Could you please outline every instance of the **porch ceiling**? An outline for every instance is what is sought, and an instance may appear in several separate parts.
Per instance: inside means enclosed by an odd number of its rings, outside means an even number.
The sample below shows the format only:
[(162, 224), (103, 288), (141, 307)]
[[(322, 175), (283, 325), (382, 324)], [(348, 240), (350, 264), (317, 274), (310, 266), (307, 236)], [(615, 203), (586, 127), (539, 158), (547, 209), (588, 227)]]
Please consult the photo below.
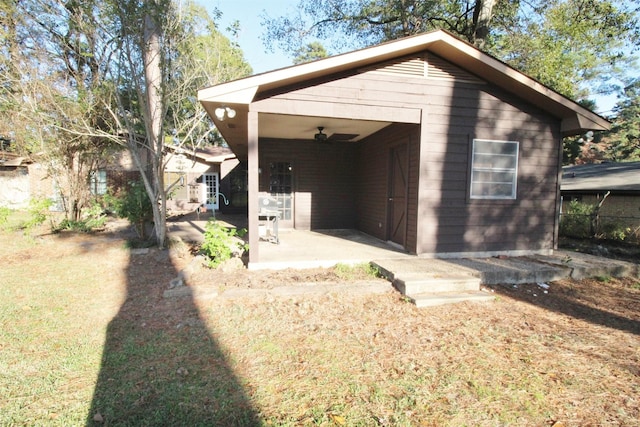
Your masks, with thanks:
[[(367, 137), (390, 125), (392, 121), (380, 121), (311, 116), (278, 114), (270, 113), (259, 113), (259, 138), (294, 140), (313, 140), (319, 126), (323, 127), (323, 133), (327, 135), (327, 143), (354, 143)], [(242, 107), (238, 106), (236, 115), (233, 119), (226, 118), (222, 121), (217, 120), (213, 114), (214, 122), (235, 154), (240, 158), (246, 157), (247, 151), (247, 111), (242, 111)]]
[(318, 132), (318, 126), (324, 127), (323, 131), (329, 138), (329, 140), (341, 140), (346, 141), (339, 135), (357, 135), (352, 138), (346, 139), (349, 142), (356, 142), (372, 134), (389, 125), (390, 122), (355, 120), (325, 117), (303, 116), (268, 114), (259, 114), (259, 136), (263, 138), (295, 139), (306, 140), (314, 139), (314, 135)]

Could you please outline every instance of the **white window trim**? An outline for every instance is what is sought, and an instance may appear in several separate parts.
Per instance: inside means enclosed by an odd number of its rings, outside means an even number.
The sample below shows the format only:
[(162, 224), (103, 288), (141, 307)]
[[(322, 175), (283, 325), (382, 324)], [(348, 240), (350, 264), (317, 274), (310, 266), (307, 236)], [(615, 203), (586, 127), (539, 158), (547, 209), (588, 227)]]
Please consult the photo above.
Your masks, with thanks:
[[(205, 204), (208, 209), (215, 210), (219, 210), (219, 191), (220, 189), (219, 176), (218, 172), (207, 172), (202, 175), (202, 181), (205, 185)], [(210, 181), (211, 182), (206, 178), (210, 177)]]
[[(499, 200), (515, 200), (517, 196), (518, 167), (519, 163), (519, 141), (496, 140), (482, 139), (473, 139), (473, 142), (471, 156), (471, 172), (469, 182), (470, 199)], [(475, 167), (476, 142), (484, 142), (508, 144), (516, 144), (515, 163), (515, 168), (489, 168)], [(506, 172), (513, 172), (513, 178), (511, 183), (512, 191), (510, 195), (473, 195), (474, 183), (473, 177), (475, 171)], [(493, 153), (484, 153), (494, 155)]]

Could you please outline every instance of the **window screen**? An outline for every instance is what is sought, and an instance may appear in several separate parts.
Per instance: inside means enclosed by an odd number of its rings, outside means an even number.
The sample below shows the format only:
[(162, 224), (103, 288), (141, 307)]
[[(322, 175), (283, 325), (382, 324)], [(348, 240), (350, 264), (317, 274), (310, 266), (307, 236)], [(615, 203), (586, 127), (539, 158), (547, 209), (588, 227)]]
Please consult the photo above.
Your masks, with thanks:
[(473, 199), (516, 199), (519, 141), (500, 141), (473, 139), (473, 148), (470, 196)]

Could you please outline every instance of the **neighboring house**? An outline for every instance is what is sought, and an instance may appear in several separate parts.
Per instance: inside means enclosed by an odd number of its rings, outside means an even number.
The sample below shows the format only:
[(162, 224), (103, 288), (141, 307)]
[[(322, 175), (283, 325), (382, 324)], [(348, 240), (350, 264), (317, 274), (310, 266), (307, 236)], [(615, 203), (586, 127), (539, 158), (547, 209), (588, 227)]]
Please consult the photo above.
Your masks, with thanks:
[(5, 151), (0, 151), (0, 207), (8, 207), (12, 209), (23, 209), (27, 207), (31, 198), (54, 198), (56, 191), (55, 186), (51, 180), (47, 179), (47, 171), (41, 164), (28, 157), (19, 156), (13, 153)]
[[(179, 157), (175, 147), (167, 146), (167, 165), (164, 176), (166, 188), (173, 184), (171, 199), (168, 202), (168, 209), (176, 211), (192, 211), (203, 205), (209, 210), (221, 210), (225, 212), (247, 212), (247, 175), (246, 162), (240, 163), (229, 148), (221, 147), (210, 147), (192, 152), (184, 149)], [(0, 150), (0, 205), (16, 209), (26, 208), (31, 198), (49, 198), (55, 201), (60, 197), (54, 180), (48, 173), (45, 166), (28, 157), (20, 157), (10, 152)], [(129, 182), (140, 180), (140, 174), (128, 150), (118, 149), (105, 156), (89, 178), (89, 188), (93, 195), (100, 196), (128, 188)]]
[(194, 151), (167, 145), (168, 155), (168, 161), (165, 170), (165, 187), (171, 188), (168, 206), (169, 210), (184, 211), (192, 211), (199, 207), (203, 206), (210, 210), (220, 210), (224, 212), (246, 212), (247, 206), (247, 176), (246, 163), (239, 162), (231, 150), (225, 147), (211, 147), (199, 148)]
[(600, 217), (608, 217), (608, 221), (615, 221), (622, 225), (635, 228), (640, 226), (640, 162), (612, 163), (603, 162), (598, 164), (587, 164), (563, 167), (561, 190), (563, 204), (575, 200), (590, 204), (598, 204), (608, 194), (599, 212)]
[[(194, 151), (166, 144), (166, 163), (164, 176), (165, 188), (169, 189), (170, 196), (167, 202), (168, 211), (188, 212), (204, 206), (209, 210), (222, 210), (226, 212), (246, 212), (246, 161), (244, 168), (229, 148), (223, 147), (213, 147), (199, 148)], [(100, 195), (127, 187), (129, 181), (140, 179), (138, 170), (128, 150), (124, 149), (116, 152), (103, 161), (101, 165), (90, 178), (90, 187), (93, 194)], [(239, 181), (244, 182), (244, 186), (231, 185)], [(145, 165), (147, 160), (143, 158)]]
[(257, 75), (199, 90), (198, 98), (237, 157), (248, 162), (248, 211), (250, 264), (259, 262), (259, 197), (269, 195), (279, 201), (280, 226), (303, 230), (347, 228), (356, 229), (422, 256), (454, 257), (549, 253), (556, 247), (560, 201), (561, 137), (610, 128), (609, 121), (446, 32), (439, 30), (328, 58)]

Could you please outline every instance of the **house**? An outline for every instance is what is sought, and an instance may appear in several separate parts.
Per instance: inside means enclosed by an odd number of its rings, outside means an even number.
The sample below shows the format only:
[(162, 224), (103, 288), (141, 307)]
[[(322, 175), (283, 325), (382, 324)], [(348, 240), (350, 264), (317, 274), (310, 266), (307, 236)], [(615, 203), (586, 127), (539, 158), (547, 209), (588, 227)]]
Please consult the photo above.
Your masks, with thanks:
[[(165, 148), (165, 158), (164, 183), (169, 192), (167, 203), (167, 210), (177, 212), (191, 212), (201, 207), (211, 210), (222, 210), (226, 212), (246, 212), (246, 169), (229, 148), (216, 146), (192, 149), (180, 146), (167, 144)], [(90, 187), (93, 194), (98, 195), (106, 194), (109, 190), (114, 191), (127, 187), (129, 181), (140, 179), (138, 170), (129, 151), (125, 149), (119, 149), (103, 159), (101, 163), (90, 179)], [(148, 164), (148, 159), (143, 156), (143, 164)]]
[(439, 30), (328, 58), (285, 68), (201, 89), (198, 98), (239, 160), (247, 162), (248, 182), (249, 265), (259, 262), (259, 197), (268, 196), (277, 200), (281, 227), (301, 230), (356, 229), (418, 255), (428, 257), (458, 257), (550, 253), (556, 246), (560, 199), (561, 139), (565, 136), (610, 128), (607, 120), (444, 31)]
[(182, 147), (167, 145), (167, 161), (164, 178), (166, 187), (171, 188), (167, 206), (169, 210), (178, 211), (193, 211), (197, 208), (203, 206), (208, 210), (219, 210), (230, 213), (246, 212), (247, 206), (247, 173), (246, 162), (241, 163), (228, 147), (212, 146), (192, 150)]
[(46, 169), (39, 163), (28, 157), (18, 155), (9, 151), (0, 151), (0, 207), (7, 207), (13, 209), (23, 209), (28, 207), (30, 199), (36, 197), (46, 198), (55, 195), (55, 188), (52, 182), (46, 179), (47, 175)]
[(606, 197), (598, 214), (604, 221), (615, 222), (619, 225), (636, 229), (640, 228), (640, 162), (604, 162), (602, 163), (567, 166), (563, 167), (561, 187), (561, 193), (563, 204), (575, 200), (594, 205), (599, 203)]
[[(246, 163), (239, 162), (230, 149), (225, 147), (214, 147), (200, 148), (193, 151), (166, 145), (168, 155), (164, 178), (166, 187), (172, 186), (171, 197), (167, 204), (169, 209), (175, 211), (192, 211), (203, 205), (209, 210), (220, 210), (231, 213), (246, 212), (247, 204), (247, 183)], [(22, 157), (8, 151), (0, 151), (0, 205), (16, 209), (26, 208), (31, 198), (48, 198), (58, 202), (60, 195), (56, 181), (48, 172), (46, 166), (29, 157)], [(140, 174), (128, 150), (120, 148), (112, 151), (103, 157), (89, 178), (89, 189), (93, 195), (100, 196), (127, 188), (130, 181), (140, 180)], [(56, 204), (55, 210), (62, 210), (60, 203)]]

